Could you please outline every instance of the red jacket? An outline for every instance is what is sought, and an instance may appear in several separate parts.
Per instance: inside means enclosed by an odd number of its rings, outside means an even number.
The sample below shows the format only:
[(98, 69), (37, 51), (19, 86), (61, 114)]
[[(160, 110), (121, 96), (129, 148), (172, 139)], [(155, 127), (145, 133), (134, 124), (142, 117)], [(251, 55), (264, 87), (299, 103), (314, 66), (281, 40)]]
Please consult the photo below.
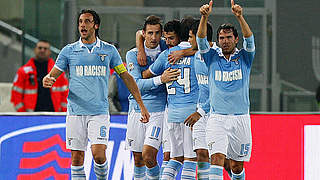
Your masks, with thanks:
[[(14, 79), (11, 95), (11, 101), (14, 105), (15, 109), (19, 112), (25, 112), (34, 111), (36, 107), (37, 99), (38, 82), (36, 78), (37, 74), (36, 67), (34, 63), (34, 58), (31, 58), (26, 64), (19, 68)], [(65, 112), (67, 109), (68, 82), (64, 72), (56, 81), (50, 91), (52, 101), (55, 112)], [(48, 66), (48, 74), (53, 67), (55, 63), (53, 59), (49, 57)]]

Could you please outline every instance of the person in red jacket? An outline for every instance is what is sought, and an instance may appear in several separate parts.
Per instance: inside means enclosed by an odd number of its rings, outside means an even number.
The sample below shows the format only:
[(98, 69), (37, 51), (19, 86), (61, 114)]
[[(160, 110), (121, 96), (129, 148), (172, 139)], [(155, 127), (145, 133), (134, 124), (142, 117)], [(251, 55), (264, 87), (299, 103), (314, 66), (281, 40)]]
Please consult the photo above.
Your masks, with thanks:
[(35, 57), (31, 58), (26, 64), (19, 68), (14, 79), (11, 95), (11, 100), (17, 112), (31, 112), (35, 111), (64, 112), (67, 110), (68, 80), (64, 74), (57, 79), (56, 82), (51, 89), (44, 88), (42, 84), (42, 80), (45, 75), (48, 74), (55, 64), (54, 60), (50, 56), (51, 52), (49, 42), (45, 40), (40, 40), (36, 45), (34, 51)]

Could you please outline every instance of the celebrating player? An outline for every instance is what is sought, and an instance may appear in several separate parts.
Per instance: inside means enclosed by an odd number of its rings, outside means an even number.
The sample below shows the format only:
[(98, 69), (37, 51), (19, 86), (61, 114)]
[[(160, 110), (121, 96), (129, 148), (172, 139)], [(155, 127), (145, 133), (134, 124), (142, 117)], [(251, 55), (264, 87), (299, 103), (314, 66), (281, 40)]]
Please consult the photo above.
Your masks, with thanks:
[(214, 113), (210, 114), (207, 126), (207, 140), (209, 151), (211, 158), (211, 165), (209, 175), (209, 179), (223, 179), (223, 167), (226, 157), (231, 160), (232, 179), (245, 179), (245, 172), (243, 167), (244, 161), (250, 161), (252, 143), (251, 128), (249, 110), (249, 79), (251, 67), (255, 53), (254, 37), (242, 14), (242, 7), (236, 4), (231, 0), (231, 7), (232, 11), (239, 23), (244, 37), (243, 49), (239, 50), (236, 47), (239, 39), (237, 31), (232, 24), (224, 24), (220, 25), (217, 31), (217, 39), (222, 51), (215, 50), (210, 47), (206, 38), (207, 32), (207, 25), (208, 17), (212, 11), (212, 0), (209, 4), (203, 5), (200, 9), (201, 19), (197, 35), (197, 41), (200, 52), (208, 68), (209, 74), (210, 103)]
[(100, 19), (98, 14), (92, 10), (82, 10), (78, 17), (78, 30), (81, 37), (77, 42), (65, 46), (59, 54), (54, 67), (47, 76), (44, 77), (43, 82), (44, 87), (51, 88), (55, 81), (62, 72), (68, 71), (69, 79), (69, 90), (66, 123), (66, 130), (67, 148), (71, 150), (71, 179), (84, 180), (86, 179), (83, 165), (84, 161), (84, 152), (87, 148), (88, 138), (90, 139), (91, 145), (91, 149), (94, 160), (94, 169), (97, 179), (107, 179), (108, 166), (105, 153), (108, 141), (110, 124), (110, 120), (108, 102), (108, 81), (110, 68), (112, 68), (119, 74), (138, 104), (141, 111), (141, 122), (148, 122), (150, 116), (142, 101), (139, 90), (133, 78), (127, 71), (123, 64), (120, 56), (116, 48), (112, 45), (98, 39), (98, 33), (100, 25)]

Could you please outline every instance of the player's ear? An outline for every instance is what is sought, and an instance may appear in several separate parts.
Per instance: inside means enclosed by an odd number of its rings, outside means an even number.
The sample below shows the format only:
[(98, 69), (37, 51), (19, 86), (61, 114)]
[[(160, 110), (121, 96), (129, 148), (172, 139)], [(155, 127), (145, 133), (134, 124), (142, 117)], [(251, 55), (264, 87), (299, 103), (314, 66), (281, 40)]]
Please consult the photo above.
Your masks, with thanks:
[(145, 32), (146, 31), (142, 30), (142, 36), (145, 37)]
[(97, 25), (96, 23), (94, 26), (94, 29), (98, 29), (99, 27), (98, 23)]
[(237, 44), (239, 40), (239, 36), (237, 38), (236, 36), (235, 42), (236, 40), (236, 44)]

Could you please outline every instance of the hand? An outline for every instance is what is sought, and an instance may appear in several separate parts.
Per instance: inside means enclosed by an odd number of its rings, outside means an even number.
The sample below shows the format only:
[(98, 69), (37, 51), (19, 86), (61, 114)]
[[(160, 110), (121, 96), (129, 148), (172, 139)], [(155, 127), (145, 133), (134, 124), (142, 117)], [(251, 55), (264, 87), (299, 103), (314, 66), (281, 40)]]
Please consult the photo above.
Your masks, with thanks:
[(188, 117), (187, 118), (184, 122), (185, 125), (190, 127), (192, 128), (195, 123), (201, 118), (201, 115), (197, 112), (195, 112)]
[(212, 9), (213, 1), (211, 0), (209, 3), (209, 4), (202, 5), (200, 8), (200, 14), (204, 16), (208, 17), (212, 11)]
[(51, 88), (54, 83), (55, 83), (56, 79), (54, 77), (50, 77), (49, 73), (48, 75), (45, 76), (42, 81), (43, 81), (43, 87), (46, 88)]
[(231, 9), (233, 14), (237, 17), (243, 16), (242, 15), (242, 11), (243, 13), (242, 7), (239, 5), (234, 3), (234, 0), (231, 0)]
[(183, 57), (183, 50), (180, 50), (176, 51), (172, 51), (171, 54), (168, 55), (168, 60), (170, 64), (174, 64), (180, 59)]
[(178, 80), (178, 78), (180, 75), (181, 74), (180, 69), (171, 69), (169, 66), (169, 68), (165, 70), (161, 76), (161, 82), (163, 83), (167, 83), (173, 81)]
[(140, 121), (143, 123), (145, 123), (149, 122), (150, 115), (148, 111), (148, 110), (144, 107), (139, 109), (141, 109), (141, 117)]
[(146, 53), (143, 51), (138, 51), (137, 56), (137, 60), (139, 65), (142, 66), (146, 66), (147, 64), (147, 60)]

